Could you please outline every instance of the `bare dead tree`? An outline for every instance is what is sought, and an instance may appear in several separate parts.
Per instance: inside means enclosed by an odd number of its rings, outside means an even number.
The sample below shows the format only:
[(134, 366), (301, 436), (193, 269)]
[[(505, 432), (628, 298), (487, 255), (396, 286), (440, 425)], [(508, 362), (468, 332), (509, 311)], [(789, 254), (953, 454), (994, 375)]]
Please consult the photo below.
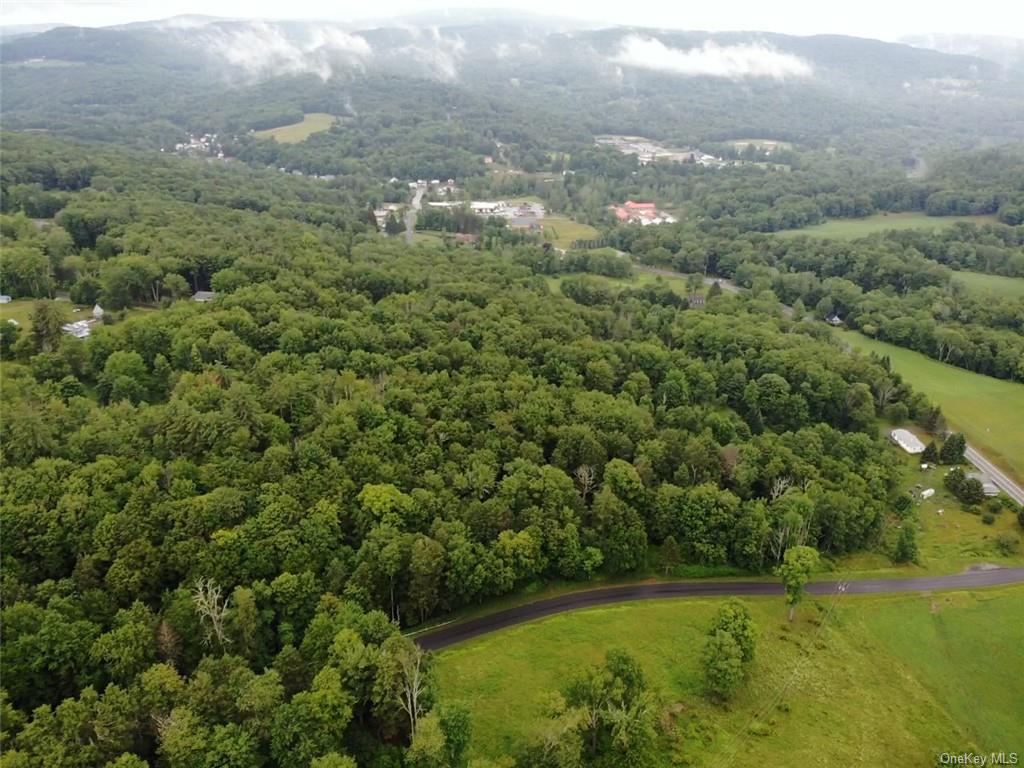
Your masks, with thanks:
[(577, 467), (573, 474), (578, 485), (581, 498), (585, 499), (596, 488), (596, 472), (592, 466), (584, 464)]
[(222, 596), (221, 588), (211, 578), (198, 580), (193, 591), (192, 598), (205, 633), (204, 638), (204, 643), (209, 646), (215, 638), (222, 648), (230, 642), (226, 635), (226, 618), (228, 610), (229, 598)]
[(770, 491), (770, 502), (774, 502), (779, 498), (784, 495), (791, 485), (791, 479), (786, 476), (779, 476), (773, 482)]
[(178, 634), (166, 619), (162, 619), (157, 626), (155, 638), (158, 654), (161, 658), (172, 666), (177, 667), (179, 661), (181, 649), (181, 641)]
[(415, 737), (416, 730), (421, 714), (421, 707), (420, 700), (427, 688), (427, 679), (425, 663), (426, 654), (421, 647), (414, 643), (410, 643), (396, 655), (399, 677), (395, 697), (399, 707), (408, 715), (410, 723), (410, 739)]

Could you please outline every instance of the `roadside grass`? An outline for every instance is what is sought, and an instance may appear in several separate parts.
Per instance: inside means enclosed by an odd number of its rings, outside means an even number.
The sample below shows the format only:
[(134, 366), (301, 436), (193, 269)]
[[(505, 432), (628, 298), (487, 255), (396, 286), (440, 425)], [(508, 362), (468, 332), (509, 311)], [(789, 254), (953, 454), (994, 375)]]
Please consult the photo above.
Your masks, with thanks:
[(951, 429), (964, 432), (970, 442), (989, 458), (1020, 481), (1024, 481), (1024, 384), (989, 377), (936, 361), (920, 353), (866, 337), (856, 331), (835, 331), (838, 338), (855, 349), (889, 356), (893, 370), (899, 373), (916, 389), (924, 393), (941, 407)]
[(953, 274), (953, 281), (963, 283), (969, 291), (984, 294), (992, 293), (1002, 298), (1024, 298), (1024, 278), (993, 275), (975, 272), (960, 271)]
[(596, 239), (600, 236), (600, 232), (592, 226), (580, 223), (563, 216), (547, 216), (542, 220), (544, 240), (550, 242), (557, 247), (567, 249), (571, 247), (574, 241), (582, 239)]
[(301, 122), (265, 130), (256, 131), (255, 135), (264, 138), (272, 138), (281, 143), (297, 143), (303, 141), (313, 134), (329, 129), (336, 118), (332, 115), (325, 113), (307, 113)]
[(711, 705), (700, 694), (699, 660), (705, 631), (720, 601), (709, 599), (649, 601), (575, 611), (496, 632), (438, 653), (438, 671), (443, 700), (467, 703), (474, 715), (472, 755), (487, 759), (513, 753), (539, 728), (546, 695), (563, 687), (575, 670), (600, 661), (607, 648), (624, 647), (637, 657), (653, 687), (679, 712), (677, 754), (665, 758), (693, 765), (869, 765), (898, 760), (900, 765), (933, 766), (942, 750), (1008, 750), (1024, 748), (1024, 685), (1024, 655), (1019, 652), (1024, 636), (1024, 586), (926, 595), (842, 596), (828, 619), (829, 597), (803, 603), (793, 626), (787, 623), (781, 598), (747, 599), (760, 629), (758, 654), (748, 683), (728, 706)]
[(851, 240), (878, 232), (899, 229), (943, 229), (962, 221), (980, 225), (995, 222), (997, 217), (988, 215), (978, 216), (952, 216), (936, 217), (914, 212), (915, 213), (899, 213), (879, 214), (857, 219), (837, 219), (799, 229), (776, 232), (777, 237), (787, 237), (805, 236)]

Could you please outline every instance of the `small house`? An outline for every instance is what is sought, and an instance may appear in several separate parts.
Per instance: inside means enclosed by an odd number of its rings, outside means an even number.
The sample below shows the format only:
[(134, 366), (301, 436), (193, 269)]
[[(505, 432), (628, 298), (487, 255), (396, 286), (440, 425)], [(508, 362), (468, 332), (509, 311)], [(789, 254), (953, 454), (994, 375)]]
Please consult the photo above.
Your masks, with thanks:
[(0, 304), (6, 304), (11, 302), (12, 301), (12, 297), (8, 295), (4, 294), (0, 296)]
[(196, 291), (192, 298), (193, 301), (204, 303), (211, 301), (216, 298), (217, 298), (218, 294), (212, 291)]
[(971, 472), (966, 474), (967, 478), (976, 480), (981, 483), (984, 495), (988, 497), (998, 496), (999, 492), (999, 488), (993, 483), (989, 477), (979, 472)]
[(840, 316), (834, 313), (826, 317), (826, 322), (831, 325), (835, 327), (841, 326), (843, 322)]

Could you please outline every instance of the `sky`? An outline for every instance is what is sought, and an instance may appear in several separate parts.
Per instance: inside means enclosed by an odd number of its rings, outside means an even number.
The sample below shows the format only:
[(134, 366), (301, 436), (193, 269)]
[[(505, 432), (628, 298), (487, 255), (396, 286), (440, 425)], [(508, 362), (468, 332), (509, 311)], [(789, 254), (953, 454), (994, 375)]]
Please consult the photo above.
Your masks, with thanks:
[(672, 0), (646, 0), (642, 3), (629, 3), (618, 0), (391, 0), (385, 5), (347, 0), (291, 0), (284, 4), (275, 0), (34, 0), (5, 0), (0, 6), (0, 24), (70, 24), (80, 26), (102, 26), (188, 14), (202, 14), (235, 18), (292, 19), (318, 19), (347, 22), (381, 17), (384, 6), (389, 17), (444, 8), (511, 8), (586, 20), (600, 24), (715, 31), (743, 29), (804, 35), (824, 33), (843, 34), (892, 40), (911, 34), (938, 33), (988, 34), (1024, 38), (1024, 3), (1017, 0), (976, 0), (966, 5), (960, 0), (860, 0), (850, 3), (809, 0), (718, 0), (711, 2)]

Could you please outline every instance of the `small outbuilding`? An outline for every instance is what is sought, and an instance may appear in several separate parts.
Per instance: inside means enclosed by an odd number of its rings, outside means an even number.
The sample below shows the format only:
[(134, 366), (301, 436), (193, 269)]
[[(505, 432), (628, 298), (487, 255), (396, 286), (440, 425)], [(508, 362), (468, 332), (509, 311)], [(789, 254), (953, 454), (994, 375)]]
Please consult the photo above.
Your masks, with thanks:
[(935, 495), (935, 491), (932, 487), (927, 489), (924, 489), (921, 493), (921, 498), (926, 499), (930, 498)]
[(0, 294), (0, 304), (6, 304), (12, 302), (12, 297), (8, 295), (4, 294)]
[(217, 298), (218, 294), (212, 291), (196, 291), (192, 298), (193, 301), (205, 303)]
[(93, 308), (92, 313), (93, 318), (97, 320), (101, 320), (104, 315), (104, 311), (99, 304), (95, 304)]
[(924, 452), (925, 446), (918, 437), (908, 430), (900, 428), (894, 429), (890, 432), (890, 439), (908, 453), (913, 454), (919, 454)]

